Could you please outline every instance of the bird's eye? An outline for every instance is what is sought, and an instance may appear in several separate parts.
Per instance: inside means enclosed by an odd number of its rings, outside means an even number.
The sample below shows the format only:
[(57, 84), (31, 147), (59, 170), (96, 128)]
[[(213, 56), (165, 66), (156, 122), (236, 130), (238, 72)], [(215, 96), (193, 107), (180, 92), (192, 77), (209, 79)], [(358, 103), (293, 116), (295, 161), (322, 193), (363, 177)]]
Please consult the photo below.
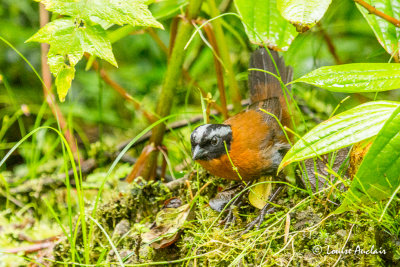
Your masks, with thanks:
[(213, 136), (215, 137), (212, 137), (211, 141), (211, 145), (213, 146), (217, 146), (219, 142), (219, 138), (217, 136)]

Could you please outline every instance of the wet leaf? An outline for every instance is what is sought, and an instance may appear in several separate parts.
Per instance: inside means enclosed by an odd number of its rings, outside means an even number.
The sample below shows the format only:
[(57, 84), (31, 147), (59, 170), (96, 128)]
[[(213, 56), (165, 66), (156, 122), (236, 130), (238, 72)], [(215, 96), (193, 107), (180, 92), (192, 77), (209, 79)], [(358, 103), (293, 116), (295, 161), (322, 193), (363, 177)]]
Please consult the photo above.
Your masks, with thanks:
[[(60, 100), (63, 101), (71, 84), (68, 79), (72, 77), (72, 70), (83, 56), (85, 52), (105, 60), (117, 67), (117, 63), (112, 52), (111, 43), (107, 35), (105, 30), (114, 24), (121, 25), (128, 24), (134, 26), (140, 26), (164, 28), (152, 15), (147, 6), (147, 1), (143, 0), (127, 0), (123, 1), (115, 0), (98, 0), (94, 1), (76, 0), (36, 0), (44, 5), (46, 9), (65, 17), (57, 19), (47, 24), (27, 41), (33, 41), (50, 44), (48, 59), (50, 70), (56, 78), (56, 84)], [(68, 82), (62, 85), (62, 81)], [(64, 77), (57, 77), (62, 74)]]
[(366, 206), (371, 202), (381, 200), (390, 197), (396, 190), (400, 183), (400, 106), (392, 114), (380, 131), (361, 164), (354, 178), (350, 189), (346, 195), (345, 199), (341, 206), (337, 209), (336, 214), (355, 207), (353, 205), (361, 203)]
[[(372, 29), (379, 42), (382, 46), (389, 54), (394, 56), (397, 61), (399, 61), (400, 55), (400, 28), (397, 27), (384, 19), (379, 17), (374, 14), (370, 14), (368, 10), (358, 4), (356, 4), (358, 8)], [(400, 6), (397, 1), (377, 0), (364, 0), (369, 4), (385, 14), (395, 18), (400, 18)]]
[(386, 121), (400, 104), (399, 102), (383, 101), (375, 101), (366, 103), (339, 114), (319, 124), (311, 130), (298, 141), (293, 146), (287, 153), (279, 166), (279, 170), (291, 163), (303, 160), (328, 153), (351, 145), (374, 136), (379, 132)]
[[(259, 209), (261, 209), (266, 205), (270, 195), (271, 195), (272, 186), (271, 183), (261, 183), (256, 185), (250, 189), (249, 197), (249, 201), (251, 205)], [(262, 182), (271, 181), (273, 177), (269, 176), (268, 177), (264, 177), (260, 178), (257, 182)]]
[(55, 82), (57, 87), (57, 91), (60, 101), (62, 102), (64, 101), (67, 94), (68, 90), (71, 86), (72, 81), (74, 78), (75, 73), (75, 69), (71, 67), (67, 66), (59, 72), (56, 78)]
[(323, 67), (309, 73), (294, 81), (295, 82), (302, 82), (314, 85), (330, 91), (350, 93), (361, 92), (375, 92), (391, 90), (400, 88), (400, 64), (390, 63), (357, 63), (353, 64), (348, 64)]
[(155, 20), (148, 8), (145, 0), (127, 0), (123, 1), (115, 0), (98, 0), (94, 1), (76, 0), (41, 0), (40, 2), (45, 5), (47, 10), (63, 15), (80, 18), (87, 22), (92, 21), (101, 24), (99, 21), (100, 20), (113, 24), (122, 25), (129, 24), (133, 26), (142, 26), (164, 28), (161, 24)]
[(292, 25), (282, 17), (277, 8), (276, 0), (235, 0), (236, 9), (241, 17), (248, 37), (252, 43), (261, 45), (264, 43), (270, 48), (279, 51), (286, 51), (298, 33), (296, 31), (295, 27)]
[[(50, 44), (50, 49), (48, 55), (48, 62), (51, 71), (56, 78), (56, 85), (60, 101), (63, 101), (71, 85), (69, 78), (74, 78), (75, 66), (83, 56), (85, 52), (103, 59), (117, 67), (117, 63), (112, 52), (111, 44), (107, 37), (106, 32), (98, 25), (92, 26), (86, 25), (82, 27), (81, 25), (76, 25), (74, 18), (62, 18), (49, 23), (41, 29), (27, 41), (35, 41)], [(62, 85), (62, 81), (69, 82)], [(62, 73), (63, 77), (58, 77)]]
[(295, 25), (298, 32), (304, 32), (308, 30), (312, 27), (322, 18), (329, 6), (332, 0), (278, 0), (277, 5), (280, 12), (283, 17), (294, 25)]
[(155, 222), (156, 226), (142, 236), (143, 242), (150, 244), (153, 248), (157, 249), (166, 247), (172, 244), (176, 241), (179, 236), (179, 232), (186, 220), (190, 212), (190, 204), (185, 204), (180, 207), (176, 208), (167, 208), (163, 209), (157, 214)]

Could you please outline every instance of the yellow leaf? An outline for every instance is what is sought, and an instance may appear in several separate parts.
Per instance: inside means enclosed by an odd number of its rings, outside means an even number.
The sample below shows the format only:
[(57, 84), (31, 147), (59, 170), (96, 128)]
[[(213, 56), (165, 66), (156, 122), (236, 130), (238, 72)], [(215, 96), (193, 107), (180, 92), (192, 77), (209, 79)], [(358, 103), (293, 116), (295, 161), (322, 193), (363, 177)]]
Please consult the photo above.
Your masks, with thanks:
[[(249, 201), (251, 205), (259, 209), (262, 209), (267, 203), (268, 199), (271, 194), (272, 187), (271, 183), (261, 183), (256, 185), (250, 189), (249, 197)], [(263, 177), (258, 180), (257, 183), (262, 182), (271, 181), (272, 177), (270, 176), (266, 176), (268, 177)]]

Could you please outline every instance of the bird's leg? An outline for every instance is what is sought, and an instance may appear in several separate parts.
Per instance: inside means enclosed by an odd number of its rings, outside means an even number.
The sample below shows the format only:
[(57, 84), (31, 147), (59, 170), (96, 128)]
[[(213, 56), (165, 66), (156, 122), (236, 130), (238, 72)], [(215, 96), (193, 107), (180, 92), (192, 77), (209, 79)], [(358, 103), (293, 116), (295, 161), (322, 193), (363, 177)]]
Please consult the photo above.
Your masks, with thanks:
[(224, 225), (224, 229), (228, 228), (230, 226), (228, 225), (233, 225), (237, 219), (236, 215), (234, 213), (234, 207), (232, 206), (236, 206), (238, 209), (242, 206), (243, 202), (242, 199), (241, 201), (242, 196), (238, 196), (229, 207), (228, 209), (228, 213), (224, 220), (223, 221)]
[(226, 228), (231, 224), (233, 224), (237, 219), (234, 213), (234, 206), (238, 207), (240, 208), (243, 204), (243, 195), (247, 195), (244, 193), (238, 196), (236, 195), (241, 192), (248, 192), (244, 189), (249, 186), (248, 184), (245, 188), (242, 184), (240, 184), (225, 190), (219, 193), (212, 199), (209, 202), (210, 207), (214, 210), (220, 212), (224, 210), (228, 210), (228, 213), (224, 220), (220, 224), (224, 223)]
[(256, 225), (257, 225), (257, 229), (259, 229), (261, 225), (264, 220), (265, 215), (273, 212), (274, 211), (274, 207), (270, 208), (270, 203), (275, 200), (275, 199), (281, 192), (283, 188), (283, 186), (282, 185), (278, 185), (278, 187), (274, 193), (270, 196), (268, 201), (266, 205), (261, 209), (260, 213), (253, 221), (248, 224), (244, 232), (242, 233), (244, 234), (248, 232)]

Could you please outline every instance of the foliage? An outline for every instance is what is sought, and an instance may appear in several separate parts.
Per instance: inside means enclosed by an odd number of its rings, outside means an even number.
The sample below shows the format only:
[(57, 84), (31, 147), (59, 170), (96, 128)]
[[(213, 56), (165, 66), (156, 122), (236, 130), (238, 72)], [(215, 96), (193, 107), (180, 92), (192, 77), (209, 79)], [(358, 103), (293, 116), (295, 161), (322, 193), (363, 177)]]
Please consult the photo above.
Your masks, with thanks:
[(399, 64), (393, 63), (356, 63), (352, 64), (347, 64), (323, 67), (313, 71), (301, 77), (293, 82), (302, 82), (314, 85), (331, 91), (347, 93), (376, 92), (395, 89), (399, 89), (400, 69)]
[[(378, 40), (380, 44), (384, 47), (387, 52), (391, 55), (398, 61), (400, 60), (399, 40), (400, 32), (400, 28), (386, 21), (382, 18), (369, 13), (366, 9), (357, 4), (358, 9), (362, 14), (372, 29)], [(367, 3), (379, 10), (390, 16), (399, 18), (400, 14), (400, 7), (397, 1), (371, 0), (366, 0)]]
[(368, 152), (354, 177), (354, 181), (346, 198), (337, 212), (344, 211), (350, 204), (354, 209), (354, 204), (364, 204), (374, 202), (394, 196), (398, 191), (400, 184), (400, 136), (399, 132), (400, 126), (400, 107), (397, 107), (386, 121), (385, 125), (383, 126)]
[(310, 158), (325, 154), (356, 143), (374, 136), (379, 132), (387, 120), (400, 104), (396, 102), (379, 101), (375, 102), (369, 102), (339, 114), (321, 123), (311, 130), (298, 141), (293, 146), (285, 156), (281, 163), (281, 167), (285, 166), (293, 162)]
[(75, 66), (82, 58), (85, 53), (102, 58), (117, 67), (117, 63), (112, 52), (111, 43), (106, 31), (113, 24), (121, 25), (128, 24), (132, 26), (149, 26), (163, 28), (161, 24), (154, 19), (143, 0), (117, 1), (95, 1), (88, 3), (82, 0), (77, 1), (71, 0), (66, 1), (54, 0), (42, 0), (41, 3), (45, 5), (46, 9), (55, 13), (64, 16), (49, 23), (26, 41), (33, 41), (50, 44), (48, 56), (48, 60), (51, 71), (56, 78), (56, 83), (59, 97), (61, 101), (64, 101), (75, 74)]
[(322, 17), (325, 13), (331, 3), (331, 0), (325, 0), (321, 1), (319, 0), (315, 1), (299, 0), (278, 0), (277, 3), (278, 8), (284, 18), (296, 26), (296, 29), (300, 32), (304, 32), (308, 30), (316, 24)]
[[(0, 244), (2, 248), (22, 249), (32, 244), (23, 238), (24, 233), (37, 242), (58, 234), (63, 236), (55, 248), (22, 257), (0, 254), (0, 262), (39, 262), (45, 264), (58, 259), (54, 264), (113, 265), (123, 260), (124, 264), (249, 265), (288, 265), (297, 261), (304, 265), (398, 265), (400, 225), (399, 208), (399, 101), (398, 85), (400, 80), (399, 59), (399, 28), (352, 1), (251, 0), (219, 1), (198, 1), (199, 17), (187, 18), (187, 0), (137, 1), (40, 0), (52, 14), (50, 23), (37, 31), (39, 20), (36, 2), (5, 0), (0, 5), (0, 36), (2, 40), (0, 58), (0, 210)], [(288, 183), (282, 197), (274, 203), (275, 213), (267, 214), (261, 227), (239, 236), (247, 224), (259, 214), (248, 203), (231, 211), (238, 217), (234, 225), (225, 229), (220, 223), (224, 215), (211, 210), (207, 203), (221, 188), (233, 185), (202, 172), (190, 159), (189, 133), (200, 123), (195, 115), (211, 114), (211, 122), (221, 122), (222, 118), (215, 110), (223, 104), (220, 88), (227, 89), (226, 104), (242, 105), (236, 100), (247, 96), (246, 82), (249, 54), (259, 45), (281, 51), (287, 64), (293, 66), (294, 80), (286, 92), (293, 102), (292, 114), (299, 117), (292, 130), (294, 143), (282, 162), (281, 169), (301, 179), (303, 160), (318, 157), (364, 141), (368, 144), (362, 152), (354, 177), (342, 177), (326, 163), (326, 173), (350, 188), (345, 193), (341, 184), (330, 184), (319, 192), (300, 188), (302, 184)], [(141, 150), (150, 130), (165, 121), (170, 132), (164, 135), (161, 158), (166, 169), (165, 179), (188, 178), (171, 192), (168, 182), (135, 180), (130, 186), (122, 182)], [(79, 160), (75, 161), (57, 120), (40, 93), (41, 83), (27, 66), (26, 61), (38, 71), (41, 60), (38, 45), (24, 40), (50, 43), (48, 60), (61, 100), (68, 100), (57, 104), (69, 129), (77, 139)], [(178, 197), (185, 203), (191, 203), (190, 215), (187, 204), (180, 206), (177, 216), (168, 220), (166, 243), (178, 241), (167, 248), (153, 249), (142, 241), (143, 235), (155, 221), (166, 218), (156, 216), (170, 196)], [(353, 248), (360, 244), (365, 247), (383, 244), (391, 255), (313, 255), (312, 248), (316, 245), (332, 249)], [(395, 18), (399, 18), (398, 1), (368, 0), (364, 2)], [(250, 192), (250, 204), (261, 207), (265, 200), (260, 194), (268, 193), (276, 181), (266, 181)], [(141, 115), (146, 111), (151, 114), (156, 106), (169, 109), (155, 122), (149, 122)], [(169, 81), (168, 95), (156, 104), (162, 82)], [(224, 81), (234, 79), (241, 91), (225, 85)], [(174, 47), (179, 58), (178, 65), (170, 55)], [(201, 101), (209, 92), (208, 103), (201, 109)], [(85, 53), (89, 54), (86, 68), (81, 63)], [(205, 30), (210, 22), (214, 39)], [(222, 79), (214, 74), (218, 62)], [(288, 164), (298, 162), (296, 173)], [(163, 174), (163, 168), (155, 168), (158, 177)], [(179, 33), (180, 25), (185, 25), (185, 34)], [(355, 209), (362, 211), (334, 214)], [(91, 159), (95, 165), (86, 166)], [(185, 127), (174, 128), (177, 123)], [(336, 203), (343, 203), (338, 210)]]
[(297, 34), (295, 28), (280, 15), (277, 9), (277, 4), (276, 0), (253, 0), (249, 1), (243, 0), (235, 0), (235, 4), (246, 30), (246, 32), (251, 42), (261, 45), (264, 44), (275, 49), (284, 51), (288, 50), (290, 45)]

